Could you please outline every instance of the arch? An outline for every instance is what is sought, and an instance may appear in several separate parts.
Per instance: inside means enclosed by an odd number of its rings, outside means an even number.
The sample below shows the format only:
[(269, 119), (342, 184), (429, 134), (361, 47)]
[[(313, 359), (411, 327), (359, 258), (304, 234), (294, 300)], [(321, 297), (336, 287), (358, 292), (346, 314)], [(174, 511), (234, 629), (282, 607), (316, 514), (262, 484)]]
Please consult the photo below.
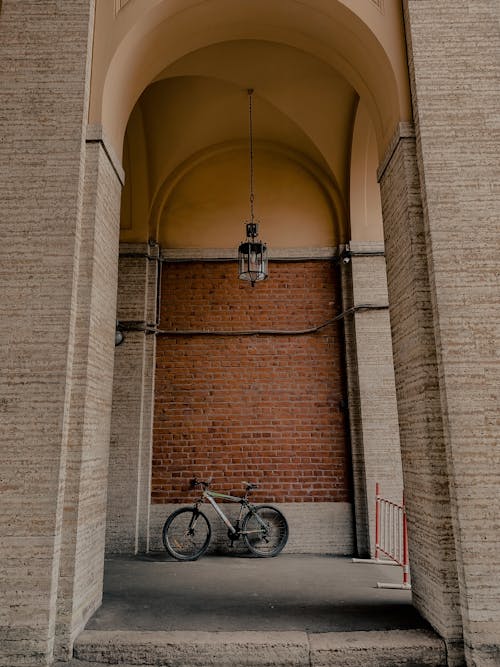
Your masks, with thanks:
[(131, 114), (128, 127), (135, 131), (125, 134), (123, 154), (123, 165), (125, 172), (128, 176), (125, 180), (121, 198), (121, 234), (133, 233), (134, 220), (138, 218), (143, 219), (148, 217), (150, 196), (149, 189), (149, 167), (145, 144), (145, 132), (144, 121), (141, 108), (136, 104)]
[[(331, 219), (334, 225), (333, 236), (338, 242), (345, 241), (347, 215), (343, 199), (334, 178), (330, 175), (325, 173), (315, 162), (306, 156), (286, 146), (272, 142), (260, 141), (255, 144), (258, 153), (272, 155), (289, 162), (304, 171), (323, 194), (325, 200), (331, 211)], [(200, 167), (217, 157), (248, 150), (247, 142), (239, 140), (220, 143), (209, 147), (200, 151), (186, 160), (165, 180), (154, 198), (149, 219), (149, 237), (154, 240), (158, 240), (160, 233), (160, 226), (163, 214), (177, 186), (186, 178)]]
[(367, 106), (376, 132), (379, 155), (385, 150), (397, 123), (410, 117), (410, 110), (400, 8), (390, 3), (382, 20), (376, 5), (370, 2), (362, 17), (353, 10), (354, 3), (340, 0), (276, 0), (272, 3), (260, 0), (244, 5), (227, 0), (205, 0), (199, 1), (159, 0), (147, 3), (142, 0), (130, 0), (122, 11), (115, 17), (111, 3), (99, 2), (97, 8), (89, 122), (102, 124), (117, 154), (121, 154), (124, 131), (132, 108), (142, 92), (166, 67), (192, 51), (230, 40), (258, 39), (290, 46), (312, 55), (326, 63), (347, 80)]
[(357, 109), (354, 122), (350, 166), (350, 240), (356, 242), (383, 242), (383, 225), (380, 193), (380, 189), (377, 179), (377, 150), (374, 130), (366, 107), (360, 102)]
[[(231, 152), (247, 150), (246, 88), (252, 87), (263, 104), (255, 145), (258, 153), (267, 152), (303, 171), (322, 193), (315, 201), (328, 201), (335, 226), (335, 243), (351, 241), (349, 226), (349, 181), (353, 133), (368, 141), (355, 119), (358, 102), (366, 112), (379, 155), (384, 151), (396, 125), (409, 114), (406, 93), (407, 81), (397, 69), (404, 60), (402, 42), (392, 52), (373, 16), (381, 23), (387, 18), (390, 31), (402, 37), (402, 22), (397, 3), (391, 3), (384, 18), (373, 2), (357, 3), (330, 0), (254, 0), (250, 3), (236, 3), (232, 0), (150, 0), (130, 0), (113, 20), (104, 41), (102, 22), (97, 21), (91, 113), (93, 123), (101, 122), (118, 151), (132, 105), (141, 104), (145, 120), (145, 156), (149, 161), (151, 207), (149, 217), (149, 240), (161, 241), (162, 248), (168, 249), (170, 238), (158, 238), (163, 215), (172, 201), (183, 223), (192, 224), (182, 207), (192, 199), (198, 222), (219, 224), (215, 217), (197, 215), (205, 203), (204, 196), (190, 197), (207, 192), (188, 179), (205, 168), (212, 179)], [(246, 45), (274, 49), (273, 56), (286, 51), (300, 67), (276, 74), (276, 58), (260, 58), (261, 70), (272, 69), (277, 90), (253, 84), (254, 67), (247, 67), (241, 75), (236, 62), (228, 73), (221, 54)], [(181, 259), (197, 257), (192, 251), (198, 239), (194, 234), (171, 240)], [(222, 124), (213, 122), (214, 107), (224, 104), (228, 113)], [(308, 97), (303, 90), (310, 90), (308, 72), (317, 75), (315, 95)], [(355, 13), (354, 3), (372, 12), (371, 17)], [(217, 61), (211, 69), (203, 60), (208, 54)], [(182, 85), (193, 86), (191, 104)], [(106, 40), (107, 60), (97, 58)], [(161, 105), (159, 91), (162, 86), (169, 89)], [(175, 225), (175, 218), (168, 210), (168, 224)], [(323, 248), (321, 243), (310, 244), (315, 251)], [(270, 243), (263, 225), (261, 230), (264, 240)], [(132, 243), (146, 240), (147, 234), (140, 239), (127, 239)], [(371, 159), (373, 142), (370, 137), (369, 153)], [(268, 113), (267, 126), (261, 119)], [(248, 202), (245, 192), (240, 201)], [(227, 220), (229, 208), (223, 209)]]

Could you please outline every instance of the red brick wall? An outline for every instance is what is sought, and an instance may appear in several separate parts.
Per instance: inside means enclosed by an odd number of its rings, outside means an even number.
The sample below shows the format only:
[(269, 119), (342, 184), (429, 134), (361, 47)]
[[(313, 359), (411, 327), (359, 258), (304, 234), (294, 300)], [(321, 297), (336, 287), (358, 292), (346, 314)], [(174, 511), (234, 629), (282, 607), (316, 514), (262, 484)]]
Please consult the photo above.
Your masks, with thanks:
[[(194, 495), (187, 487), (190, 477), (214, 478), (213, 490), (239, 492), (242, 479), (259, 483), (260, 489), (251, 498), (276, 502), (350, 501), (346, 427), (340, 404), (344, 391), (344, 381), (341, 325), (334, 323), (316, 334), (301, 336), (217, 336), (159, 337), (157, 343), (152, 494), (153, 503), (185, 502)], [(269, 280), (254, 287), (237, 279), (235, 263), (194, 262), (163, 265), (161, 328), (183, 330), (304, 329), (322, 324), (340, 311), (340, 299), (336, 269), (329, 262), (271, 263)]]

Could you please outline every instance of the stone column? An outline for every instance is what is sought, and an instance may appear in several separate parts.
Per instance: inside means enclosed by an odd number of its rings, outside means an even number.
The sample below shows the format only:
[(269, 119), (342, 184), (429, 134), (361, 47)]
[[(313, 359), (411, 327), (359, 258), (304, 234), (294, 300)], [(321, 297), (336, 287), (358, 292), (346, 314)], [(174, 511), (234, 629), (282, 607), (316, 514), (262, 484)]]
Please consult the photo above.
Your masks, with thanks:
[(406, 0), (405, 5), (409, 62), (417, 137), (417, 156), (423, 199), (423, 223), (432, 309), (429, 314), (439, 384), (436, 398), (441, 410), (444, 442), (446, 446), (448, 477), (439, 484), (450, 493), (466, 656), (469, 665), (500, 665), (500, 562), (499, 558), (500, 452), (498, 433), (498, 390), (500, 386), (498, 347), (500, 338), (499, 275), (500, 238), (499, 213), (500, 175), (499, 163), (500, 145), (498, 100), (499, 84), (500, 20), (497, 0), (443, 0), (438, 3), (427, 0)]
[(87, 134), (83, 212), (77, 282), (77, 311), (72, 369), (72, 382), (64, 500), (56, 630), (56, 656), (63, 659), (71, 655), (73, 642), (90, 616), (101, 603), (102, 591), (106, 513), (106, 493), (112, 393), (118, 250), (120, 196), (124, 173), (100, 133), (93, 127)]
[[(147, 551), (149, 546), (149, 524), (151, 473), (153, 401), (155, 357), (155, 336), (142, 331), (126, 330), (124, 342), (115, 350), (115, 364), (108, 494), (108, 507), (106, 537), (106, 551), (113, 553), (134, 553)], [(156, 317), (156, 306), (158, 262), (147, 255), (156, 257), (157, 249), (138, 244), (122, 244), (120, 249), (118, 306), (117, 315), (118, 319), (138, 328), (154, 324)]]
[[(389, 319), (386, 270), (383, 243), (350, 243), (351, 257), (349, 264), (341, 262), (343, 290), (343, 307), (345, 311), (354, 308), (354, 312), (345, 319), (346, 352), (349, 410), (355, 503), (357, 550), (360, 556), (373, 556), (375, 545), (375, 483), (380, 482), (383, 496), (398, 503), (402, 502), (402, 481), (401, 460), (390, 325)], [(372, 307), (357, 310), (362, 305)]]
[[(75, 356), (75, 343), (81, 323), (79, 304), (79, 264), (84, 261), (84, 200), (85, 140), (94, 2), (90, 0), (45, 0), (2, 0), (0, 12), (0, 186), (3, 192), (0, 220), (2, 228), (0, 297), (2, 312), (0, 327), (3, 354), (0, 387), (2, 442), (0, 449), (0, 550), (2, 603), (0, 665), (50, 664), (54, 653), (59, 575), (66, 558), (63, 511), (67, 478), (78, 474), (73, 435), (78, 430), (73, 418), (80, 409), (77, 384), (89, 382)], [(93, 586), (88, 603), (93, 605), (98, 594)], [(109, 326), (103, 321), (102, 336), (109, 336)], [(103, 389), (98, 378), (96, 392), (100, 396)]]
[(457, 653), (457, 661), (449, 664), (461, 664), (460, 647), (462, 633), (454, 543), (454, 533), (451, 519), (447, 464), (444, 440), (431, 301), (421, 200), (414, 140), (411, 128), (402, 128), (381, 168), (381, 189), (384, 224), (390, 309), (403, 470), (410, 546), (410, 561), (414, 604), (446, 640), (452, 653)]

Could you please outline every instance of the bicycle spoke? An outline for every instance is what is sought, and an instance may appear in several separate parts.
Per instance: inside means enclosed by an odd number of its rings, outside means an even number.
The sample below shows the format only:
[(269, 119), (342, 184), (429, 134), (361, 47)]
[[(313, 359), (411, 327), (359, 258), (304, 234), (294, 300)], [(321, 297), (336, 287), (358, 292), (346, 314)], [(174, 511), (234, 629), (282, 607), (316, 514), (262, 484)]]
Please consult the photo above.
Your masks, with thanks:
[(285, 518), (280, 511), (271, 506), (260, 506), (250, 511), (245, 517), (243, 527), (243, 533), (245, 541), (250, 551), (256, 555), (267, 557), (271, 557), (277, 555), (284, 547), (288, 538), (288, 526)]
[(204, 514), (192, 508), (181, 508), (173, 513), (167, 520), (163, 529), (163, 542), (166, 549), (173, 557), (179, 560), (194, 560), (204, 553), (208, 547), (211, 534), (210, 524)]

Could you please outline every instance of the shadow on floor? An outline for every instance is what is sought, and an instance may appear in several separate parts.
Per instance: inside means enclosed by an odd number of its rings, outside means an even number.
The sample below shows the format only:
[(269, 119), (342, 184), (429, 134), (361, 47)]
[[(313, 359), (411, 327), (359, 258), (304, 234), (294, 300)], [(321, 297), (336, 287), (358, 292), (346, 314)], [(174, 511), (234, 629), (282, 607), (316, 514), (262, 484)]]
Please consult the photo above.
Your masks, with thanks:
[(145, 556), (109, 558), (105, 564), (103, 604), (86, 626), (92, 630), (132, 630), (173, 631), (177, 630), (234, 631), (246, 630), (326, 632), (425, 628), (429, 627), (412, 606), (410, 591), (377, 589), (377, 581), (401, 583), (401, 568), (384, 565), (355, 564), (348, 558), (339, 557), (283, 554), (270, 560), (243, 556), (206, 556), (195, 562), (176, 562), (161, 552)]

